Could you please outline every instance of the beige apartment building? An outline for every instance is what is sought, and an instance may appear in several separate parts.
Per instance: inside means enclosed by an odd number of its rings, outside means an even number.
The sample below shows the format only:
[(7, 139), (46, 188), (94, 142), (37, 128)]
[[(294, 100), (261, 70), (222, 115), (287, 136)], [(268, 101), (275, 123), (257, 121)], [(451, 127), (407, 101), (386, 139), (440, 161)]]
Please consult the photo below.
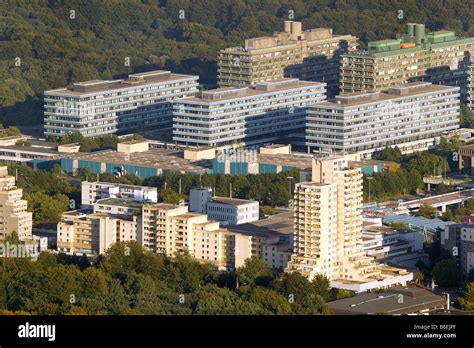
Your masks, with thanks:
[(139, 236), (139, 243), (147, 249), (156, 253), (172, 257), (177, 253), (187, 252), (199, 261), (211, 263), (220, 269), (234, 269), (242, 266), (247, 258), (253, 256), (260, 257), (264, 238), (232, 232), (219, 227), (219, 222), (209, 220), (206, 214), (188, 212), (188, 206), (163, 203), (143, 206), (143, 223), (142, 230)]
[(280, 79), (286, 76), (308, 81), (326, 82), (329, 96), (337, 94), (339, 86), (339, 70), (341, 54), (355, 50), (357, 43), (357, 38), (351, 35), (334, 35), (331, 28), (319, 28), (302, 31), (302, 22), (290, 21), (284, 21), (284, 31), (277, 33), (272, 36), (258, 37), (245, 40), (245, 47), (234, 47), (221, 50), (218, 56), (218, 80), (220, 88), (233, 86), (244, 87), (268, 80)]
[[(165, 203), (146, 204), (141, 207), (141, 214), (136, 214), (136, 202), (129, 200), (130, 210), (125, 209), (128, 214), (116, 210), (108, 211), (109, 204), (105, 205), (100, 200), (94, 204), (94, 214), (79, 210), (63, 213), (62, 220), (57, 226), (57, 241), (58, 251), (70, 254), (85, 254), (89, 256), (95, 256), (103, 253), (115, 243), (119, 242), (136, 241), (146, 249), (155, 253), (172, 257), (179, 253), (187, 252), (198, 261), (212, 264), (220, 270), (232, 270), (243, 266), (247, 258), (254, 257), (262, 257), (270, 267), (283, 268), (287, 261), (287, 255), (280, 257), (282, 250), (271, 250), (278, 241), (278, 237), (271, 238), (265, 235), (242, 232), (235, 232), (220, 228), (218, 221), (208, 220), (207, 214), (195, 213), (189, 213), (187, 205), (176, 205)], [(118, 206), (126, 208), (127, 202), (122, 200)]]
[(85, 254), (91, 256), (102, 254), (113, 244), (118, 242), (137, 241), (137, 231), (141, 229), (141, 219), (139, 216), (121, 217), (116, 217), (109, 214), (99, 213), (86, 214), (80, 211), (72, 211), (62, 214), (62, 220), (57, 225), (57, 245), (58, 251), (70, 254), (76, 254), (80, 255)]
[(391, 39), (369, 42), (368, 50), (348, 52), (342, 55), (341, 78), (341, 93), (382, 91), (410, 82), (423, 80), (436, 84), (460, 87), (461, 95), (461, 101), (466, 103), (471, 107), (473, 102), (471, 56), (474, 51), (474, 37), (462, 38), (456, 36), (455, 32), (444, 30), (426, 33), (425, 25), (421, 24), (409, 23), (407, 32), (401, 39)]
[(394, 284), (404, 284), (413, 278), (413, 274), (404, 270), (377, 264), (372, 258), (365, 255), (362, 249), (362, 174), (360, 168), (354, 168), (350, 166), (347, 157), (328, 157), (313, 159), (312, 176), (312, 181), (296, 184), (294, 198), (295, 220), (295, 231), (293, 243), (293, 255), (287, 267), (286, 272), (299, 272), (311, 279), (317, 274), (323, 274), (331, 280), (332, 286), (358, 292), (374, 288), (390, 286)]
[(22, 200), (23, 190), (16, 187), (16, 181), (14, 176), (8, 175), (8, 170), (7, 166), (0, 166), (0, 242), (2, 242), (14, 231), (16, 231), (21, 241), (32, 239), (32, 213), (27, 211), (27, 201), (23, 199)]

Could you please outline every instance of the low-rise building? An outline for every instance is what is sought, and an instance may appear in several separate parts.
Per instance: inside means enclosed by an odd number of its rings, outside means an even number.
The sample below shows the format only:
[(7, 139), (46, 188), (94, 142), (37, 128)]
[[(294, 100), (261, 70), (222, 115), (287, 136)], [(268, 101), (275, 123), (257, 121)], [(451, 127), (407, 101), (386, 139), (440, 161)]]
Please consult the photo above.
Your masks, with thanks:
[(138, 237), (138, 242), (149, 250), (161, 255), (173, 256), (177, 253), (188, 252), (199, 261), (211, 263), (220, 269), (235, 269), (242, 266), (247, 258), (254, 256), (260, 257), (262, 238), (244, 234), (232, 232), (219, 227), (219, 222), (208, 220), (207, 214), (192, 213), (188, 212), (188, 207), (184, 205), (175, 205), (164, 203), (143, 206), (143, 224), (142, 230)]
[(207, 214), (210, 219), (219, 221), (223, 225), (237, 225), (254, 221), (259, 219), (259, 201), (212, 196), (212, 189), (208, 188), (195, 188), (190, 190), (190, 211)]
[(354, 296), (334, 301), (331, 301), (327, 303), (336, 315), (373, 315), (377, 314), (396, 315), (406, 315), (427, 314), (431, 312), (448, 308), (447, 300), (443, 297), (435, 294), (428, 290), (421, 288), (394, 287), (381, 292), (374, 292), (357, 294)]
[(81, 185), (81, 208), (92, 208), (93, 204), (99, 200), (106, 198), (128, 199), (137, 202), (145, 202), (156, 203), (158, 200), (158, 191), (156, 187), (151, 187), (132, 185), (95, 181), (96, 182), (83, 181)]
[(109, 173), (117, 176), (121, 176), (127, 174), (134, 174), (144, 179), (153, 176), (165, 174), (171, 171), (182, 173), (204, 173), (209, 171), (212, 165), (211, 161), (206, 159), (202, 160), (195, 160), (185, 159), (182, 151), (157, 148), (151, 149), (141, 148), (142, 152), (136, 149), (132, 152), (123, 152), (110, 150), (88, 153), (71, 154), (60, 159), (61, 168), (64, 173), (76, 174), (80, 170), (86, 168), (93, 174)]
[(396, 228), (385, 226), (364, 226), (362, 233), (362, 247), (366, 255), (373, 257), (377, 260), (383, 260), (387, 261), (393, 258), (424, 250), (423, 249), (423, 231), (419, 230), (411, 230)]
[(262, 244), (262, 258), (265, 262), (268, 268), (272, 269), (276, 269), (283, 270), (287, 267), (288, 263), (291, 259), (293, 252), (291, 244), (283, 241), (278, 238), (269, 238), (266, 242)]
[(136, 215), (141, 213), (142, 203), (135, 201), (127, 199), (115, 198), (105, 198), (96, 201), (93, 205), (93, 209), (94, 213), (112, 214), (122, 216), (129, 216)]

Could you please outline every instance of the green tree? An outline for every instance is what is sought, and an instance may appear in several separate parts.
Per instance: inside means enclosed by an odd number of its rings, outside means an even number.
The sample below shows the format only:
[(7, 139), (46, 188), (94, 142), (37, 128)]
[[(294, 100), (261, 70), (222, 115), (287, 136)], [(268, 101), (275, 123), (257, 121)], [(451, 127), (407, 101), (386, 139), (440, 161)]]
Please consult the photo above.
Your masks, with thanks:
[(392, 161), (397, 162), (401, 162), (402, 158), (402, 154), (400, 149), (397, 147), (388, 147), (388, 146), (383, 149), (384, 150), (376, 151), (372, 154), (372, 159), (381, 160)]
[(437, 285), (444, 287), (453, 287), (458, 285), (462, 278), (462, 273), (453, 260), (449, 259), (444, 259), (435, 264), (432, 271), (432, 275)]
[(258, 286), (253, 289), (249, 298), (250, 301), (257, 304), (264, 309), (264, 313), (268, 314), (285, 315), (291, 314), (292, 310), (291, 306), (287, 298), (286, 298), (274, 290), (259, 286)]
[(237, 274), (239, 282), (246, 285), (258, 285), (267, 284), (272, 278), (272, 273), (267, 267), (264, 261), (260, 258), (254, 256), (246, 259), (243, 266), (237, 269)]
[(280, 277), (273, 282), (273, 288), (288, 299), (291, 305), (294, 314), (307, 315), (319, 314), (327, 312), (327, 310), (324, 299), (318, 292), (322, 290), (320, 289), (326, 287), (322, 284), (326, 281), (324, 278), (320, 278), (316, 283), (320, 283), (316, 286), (299, 273), (283, 273)]
[(33, 212), (33, 221), (36, 226), (52, 226), (56, 224), (60, 221), (62, 213), (66, 211), (69, 205), (69, 198), (63, 194), (56, 194), (52, 196), (41, 192), (37, 192), (35, 193), (27, 193), (23, 196), (28, 202), (28, 210)]
[(415, 214), (418, 216), (422, 216), (426, 218), (431, 219), (435, 218), (437, 214), (437, 212), (436, 208), (432, 207), (432, 206), (425, 203), (421, 205), (417, 213)]

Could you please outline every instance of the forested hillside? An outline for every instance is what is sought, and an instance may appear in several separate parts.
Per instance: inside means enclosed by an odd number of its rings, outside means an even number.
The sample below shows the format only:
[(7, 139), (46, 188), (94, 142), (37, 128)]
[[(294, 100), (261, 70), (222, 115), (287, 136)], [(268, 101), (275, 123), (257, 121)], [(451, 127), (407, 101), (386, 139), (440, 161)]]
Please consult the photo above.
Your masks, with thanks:
[[(474, 6), (471, 0), (414, 0), (404, 1), (382, 0), (316, 0), (312, 1), (294, 0), (111, 0), (1, 0), (0, 5), (0, 122), (6, 125), (17, 124), (33, 124), (42, 122), (42, 92), (47, 89), (61, 87), (73, 81), (101, 78), (116, 78), (131, 72), (162, 68), (175, 71), (199, 74), (202, 83), (213, 84), (216, 80), (216, 55), (218, 50), (224, 47), (242, 44), (245, 38), (268, 34), (281, 29), (291, 10), (295, 20), (302, 20), (305, 29), (324, 26), (333, 28), (336, 33), (350, 33), (359, 37), (362, 45), (371, 40), (395, 36), (399, 32), (405, 31), (405, 23), (412, 21), (426, 23), (429, 29), (447, 28), (455, 30), (460, 35), (474, 35)], [(130, 60), (130, 66), (124, 65), (127, 56)]]

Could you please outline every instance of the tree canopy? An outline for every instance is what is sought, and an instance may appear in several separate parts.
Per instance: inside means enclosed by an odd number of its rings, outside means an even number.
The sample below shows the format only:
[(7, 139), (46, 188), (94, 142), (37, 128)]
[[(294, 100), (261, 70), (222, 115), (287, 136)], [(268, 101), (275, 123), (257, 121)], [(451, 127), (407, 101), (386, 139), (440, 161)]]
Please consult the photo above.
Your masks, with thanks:
[[(179, 73), (199, 74), (202, 84), (215, 84), (217, 72), (216, 60), (218, 49), (243, 45), (244, 40), (252, 37), (268, 35), (282, 30), (284, 20), (289, 19), (289, 13), (294, 14), (294, 19), (302, 21), (305, 28), (331, 27), (335, 33), (357, 35), (361, 48), (366, 47), (368, 41), (391, 38), (406, 31), (406, 23), (413, 22), (425, 23), (430, 30), (451, 29), (461, 36), (474, 36), (473, 10), (467, 0), (451, 0), (448, 7), (441, 1), (388, 1), (352, 0), (330, 1), (281, 0), (263, 1), (221, 0), (216, 7), (216, 0), (189, 0), (151, 1), (123, 0), (109, 1), (93, 0), (85, 2), (81, 0), (46, 0), (24, 1), (2, 1), (0, 10), (0, 121), (7, 125), (16, 124), (28, 125), (42, 123), (43, 113), (41, 94), (46, 90), (65, 86), (70, 83), (100, 78), (107, 79), (122, 77), (129, 73), (153, 69), (169, 69)], [(403, 10), (403, 19), (399, 18), (399, 10)], [(128, 57), (130, 64), (125, 64)]]
[[(135, 242), (113, 244), (106, 253), (92, 262), (84, 256), (70, 256), (63, 254), (41, 253), (37, 261), (24, 258), (0, 258), (0, 312), (5, 314), (86, 315), (118, 314), (149, 315), (155, 314), (240, 315), (260, 314), (265, 315), (304, 314), (326, 314), (331, 313), (325, 303), (330, 297), (329, 282), (322, 276), (311, 282), (298, 274), (273, 274), (260, 259), (251, 258), (236, 272), (242, 286), (236, 287), (236, 274), (232, 272), (217, 272), (209, 264), (201, 263), (184, 253), (170, 258), (148, 252)], [(227, 276), (230, 281), (222, 281)]]

